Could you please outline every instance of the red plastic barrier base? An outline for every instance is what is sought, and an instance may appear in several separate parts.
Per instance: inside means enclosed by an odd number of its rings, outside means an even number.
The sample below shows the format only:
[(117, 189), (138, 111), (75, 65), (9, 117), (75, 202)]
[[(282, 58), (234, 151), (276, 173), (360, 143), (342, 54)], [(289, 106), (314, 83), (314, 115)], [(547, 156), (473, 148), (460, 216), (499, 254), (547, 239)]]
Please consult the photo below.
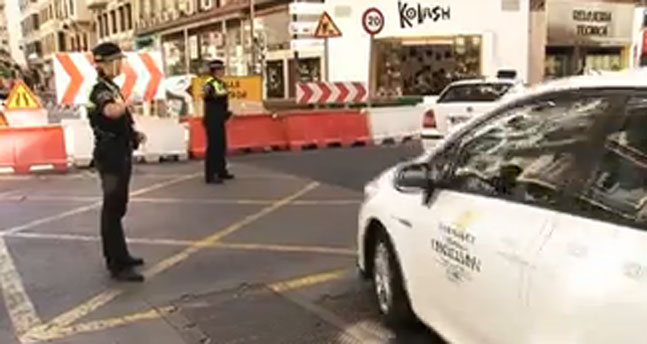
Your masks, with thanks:
[(0, 129), (0, 166), (4, 169), (12, 169), (17, 173), (25, 173), (37, 171), (54, 170), (54, 171), (63, 172), (67, 171), (67, 155), (65, 149), (63, 130), (60, 126), (42, 127), (4, 128)]
[[(233, 116), (226, 124), (227, 135), (228, 153), (234, 153), (248, 151), (255, 151), (277, 149), (284, 149), (288, 147), (287, 139), (281, 121), (267, 114), (252, 114), (252, 115)], [(189, 153), (192, 158), (203, 158), (206, 152), (206, 133), (200, 117), (192, 117), (187, 120), (189, 127)]]
[(187, 124), (188, 122), (189, 134), (189, 145), (188, 149), (190, 157), (195, 158), (202, 158), (205, 156), (206, 148), (206, 134), (205, 129), (202, 123), (202, 117), (191, 117), (186, 119)]
[(294, 150), (298, 150), (309, 147), (346, 146), (370, 144), (370, 131), (367, 116), (359, 110), (332, 110), (328, 111), (298, 111), (286, 112), (281, 115), (284, 127), (290, 148)]
[[(340, 110), (318, 111), (306, 110), (302, 111), (293, 111), (281, 113), (277, 116), (262, 114), (236, 116), (229, 120), (226, 125), (228, 146), (228, 152), (233, 153), (249, 151), (262, 151), (284, 149), (300, 150), (309, 147), (347, 146), (371, 144), (371, 138), (368, 119), (365, 113), (360, 110)], [(203, 158), (206, 151), (206, 133), (200, 117), (187, 118), (189, 126), (189, 155), (194, 158)]]
[(281, 121), (270, 115), (264, 114), (252, 115), (236, 116), (227, 122), (227, 137), (229, 153), (235, 153), (243, 151), (271, 150), (286, 149), (289, 145)]

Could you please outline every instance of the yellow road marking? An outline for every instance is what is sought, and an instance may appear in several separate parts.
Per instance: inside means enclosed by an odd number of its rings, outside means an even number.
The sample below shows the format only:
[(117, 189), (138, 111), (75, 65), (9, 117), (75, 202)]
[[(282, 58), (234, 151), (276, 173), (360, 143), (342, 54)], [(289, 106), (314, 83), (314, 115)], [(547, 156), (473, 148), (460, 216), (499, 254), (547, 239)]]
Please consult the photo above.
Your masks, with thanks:
[(258, 212), (247, 216), (241, 220), (197, 242), (180, 252), (170, 257), (165, 259), (143, 273), (148, 279), (160, 273), (185, 260), (190, 256), (203, 248), (208, 246), (217, 242), (226, 236), (231, 234), (248, 225), (266, 216), (287, 205), (293, 201), (319, 186), (319, 182), (312, 182), (300, 190), (293, 194), (275, 202), (271, 205), (262, 209)]
[(26, 292), (19, 274), (9, 252), (4, 238), (0, 237), (0, 286), (8, 313), (16, 333), (19, 336), (25, 333), (32, 328), (41, 325), (41, 321), (36, 312), (35, 308)]
[(343, 277), (348, 274), (348, 269), (343, 269), (330, 272), (316, 274), (281, 282), (273, 283), (267, 286), (272, 290), (279, 293), (314, 285), (324, 283), (329, 281), (341, 279)]
[(162, 308), (149, 310), (124, 316), (94, 321), (63, 327), (59, 327), (42, 333), (36, 334), (24, 339), (23, 343), (34, 343), (42, 341), (48, 341), (86, 333), (96, 332), (113, 328), (127, 325), (143, 321), (158, 319), (173, 311), (174, 307), (170, 306)]
[[(236, 243), (216, 242), (209, 245), (205, 245), (202, 247), (220, 248), (238, 250), (263, 251), (293, 252), (300, 253), (315, 253), (339, 255), (347, 255), (351, 256), (355, 255), (356, 251), (352, 249), (321, 246), (299, 245), (284, 245), (270, 244), (248, 243)], [(69, 234), (31, 233), (14, 233), (5, 237), (25, 239), (57, 240), (66, 241), (97, 242), (101, 240), (99, 236), (89, 236)], [(198, 241), (170, 239), (132, 238), (127, 238), (127, 243), (156, 246), (167, 246), (184, 247), (196, 245)]]
[[(61, 327), (53, 327), (44, 331), (32, 332), (22, 338), (23, 343), (35, 343), (43, 341), (49, 341), (85, 333), (96, 332), (143, 321), (158, 319), (176, 310), (174, 306), (168, 306), (157, 309), (153, 309), (128, 315)], [(274, 292), (281, 293), (341, 279), (347, 275), (349, 271), (347, 268), (334, 271), (314, 274), (283, 281), (268, 284), (267, 287)]]
[[(319, 186), (318, 182), (312, 182), (297, 192), (282, 199), (269, 206), (262, 209), (258, 212), (247, 216), (241, 220), (193, 244), (180, 252), (165, 259), (143, 272), (144, 276), (149, 279), (163, 272), (185, 260), (195, 253), (206, 247), (215, 243), (224, 237), (272, 213)], [(124, 289), (108, 289), (89, 300), (66, 312), (58, 316), (47, 324), (36, 327), (26, 333), (21, 339), (27, 341), (42, 334), (47, 333), (47, 329), (54, 330), (58, 328), (65, 327), (111, 301), (123, 293)]]
[[(31, 221), (25, 224), (5, 229), (0, 231), (0, 235), (6, 234), (10, 234), (19, 232), (36, 227), (40, 225), (50, 223), (65, 218), (92, 210), (93, 209), (100, 207), (101, 203), (100, 201), (88, 205), (82, 206), (54, 215)], [(135, 197), (143, 194), (149, 192), (175, 184), (201, 175), (201, 173), (196, 173), (154, 184), (150, 186), (136, 190), (130, 193), (130, 197)]]

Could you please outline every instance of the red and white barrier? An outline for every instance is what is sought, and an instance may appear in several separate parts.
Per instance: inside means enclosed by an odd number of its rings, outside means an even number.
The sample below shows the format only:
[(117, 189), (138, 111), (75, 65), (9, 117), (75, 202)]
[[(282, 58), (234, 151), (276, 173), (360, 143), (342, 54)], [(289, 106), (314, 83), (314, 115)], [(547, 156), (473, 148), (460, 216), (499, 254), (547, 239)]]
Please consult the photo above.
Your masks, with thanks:
[[(121, 88), (122, 92), (127, 99), (131, 97), (145, 101), (165, 99), (165, 89), (163, 85), (164, 77), (161, 53), (157, 52), (149, 53), (126, 53), (126, 58), (122, 65), (122, 74), (115, 81)], [(96, 81), (97, 75), (92, 57), (89, 53), (58, 53), (54, 59), (54, 68), (57, 97), (57, 103), (70, 105), (75, 104), (86, 104), (92, 87)]]
[(63, 172), (67, 170), (67, 159), (65, 148), (63, 131), (61, 126), (44, 126), (40, 127), (0, 128), (0, 172), (9, 173), (23, 173), (54, 170), (53, 171)]
[(142, 132), (147, 136), (147, 140), (134, 155), (140, 158), (147, 162), (158, 162), (162, 159), (185, 160), (188, 158), (186, 141), (186, 128), (183, 124), (179, 123), (177, 119), (169, 118), (145, 117), (136, 117), (135, 122), (138, 130)]
[(371, 137), (375, 143), (400, 142), (410, 139), (416, 139), (420, 137), (425, 107), (418, 104), (418, 106), (383, 107), (366, 109), (371, 129)]
[(68, 160), (76, 167), (87, 167), (91, 164), (94, 145), (94, 137), (88, 120), (84, 119), (62, 119), (61, 124), (64, 130), (65, 144)]
[(324, 147), (332, 145), (349, 146), (356, 144), (368, 144), (371, 140), (370, 130), (367, 117), (361, 110), (345, 110), (311, 111), (305, 111), (290, 111), (279, 114), (282, 120), (288, 143), (291, 149), (298, 150), (309, 146), (314, 147)]
[(302, 104), (339, 104), (362, 103), (368, 101), (368, 92), (365, 84), (360, 82), (310, 82), (306, 83), (297, 83), (297, 103)]

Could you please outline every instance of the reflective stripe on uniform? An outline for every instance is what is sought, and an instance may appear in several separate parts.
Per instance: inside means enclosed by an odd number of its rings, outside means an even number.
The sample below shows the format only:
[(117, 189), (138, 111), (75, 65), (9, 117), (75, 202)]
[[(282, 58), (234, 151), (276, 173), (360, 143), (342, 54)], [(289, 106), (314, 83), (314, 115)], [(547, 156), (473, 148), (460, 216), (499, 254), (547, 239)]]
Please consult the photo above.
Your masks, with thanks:
[(210, 83), (214, 89), (216, 95), (220, 96), (227, 95), (227, 90), (225, 85), (224, 82), (220, 81), (214, 78), (209, 81), (209, 85)]

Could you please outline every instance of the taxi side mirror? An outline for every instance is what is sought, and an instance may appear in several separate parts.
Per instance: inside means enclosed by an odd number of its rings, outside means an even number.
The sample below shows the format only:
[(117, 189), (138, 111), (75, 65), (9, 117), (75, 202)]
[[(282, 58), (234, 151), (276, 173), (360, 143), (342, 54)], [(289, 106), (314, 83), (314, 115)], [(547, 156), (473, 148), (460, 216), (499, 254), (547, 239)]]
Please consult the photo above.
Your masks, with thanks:
[(401, 167), (396, 173), (395, 181), (394, 181), (396, 189), (402, 192), (417, 192), (424, 191), (429, 192), (433, 187), (433, 181), (430, 168), (427, 164), (411, 164)]

